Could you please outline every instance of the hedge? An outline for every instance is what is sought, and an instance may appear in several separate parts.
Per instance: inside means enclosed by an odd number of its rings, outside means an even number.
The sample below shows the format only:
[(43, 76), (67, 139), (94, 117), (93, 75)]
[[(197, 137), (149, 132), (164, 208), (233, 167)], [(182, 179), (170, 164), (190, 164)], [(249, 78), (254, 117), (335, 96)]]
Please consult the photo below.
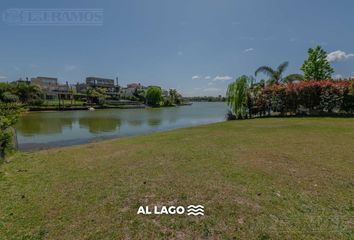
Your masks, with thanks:
[(306, 81), (295, 83), (282, 84), (267, 86), (258, 91), (253, 93), (251, 98), (250, 111), (253, 115), (263, 115), (273, 113), (278, 113), (282, 115), (305, 114), (338, 113), (352, 114), (354, 110), (354, 80), (349, 81), (345, 80), (340, 81), (330, 80), (325, 80), (323, 81)]

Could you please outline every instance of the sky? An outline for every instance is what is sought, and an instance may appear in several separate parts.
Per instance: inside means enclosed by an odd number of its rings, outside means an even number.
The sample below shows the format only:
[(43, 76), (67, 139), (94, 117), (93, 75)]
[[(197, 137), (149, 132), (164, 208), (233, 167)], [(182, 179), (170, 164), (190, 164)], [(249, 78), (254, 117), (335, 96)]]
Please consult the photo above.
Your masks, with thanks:
[[(227, 85), (241, 75), (253, 75), (258, 66), (267, 65), (275, 68), (284, 61), (289, 61), (290, 65), (286, 73), (301, 73), (300, 68), (307, 55), (308, 48), (320, 45), (330, 54), (328, 58), (335, 70), (334, 77), (354, 77), (354, 1), (350, 0), (206, 0), (100, 0), (63, 0), (59, 1), (37, 0), (0, 0), (0, 10), (2, 17), (0, 21), (0, 81), (8, 82), (22, 78), (40, 76), (58, 77), (59, 81), (72, 83), (83, 82), (88, 75), (115, 79), (118, 75), (120, 85), (136, 82), (145, 85), (159, 85), (166, 89), (175, 88), (185, 96), (210, 96), (225, 95)], [(36, 11), (48, 12), (48, 9), (60, 14), (69, 10), (79, 12), (85, 11), (98, 13), (95, 19), (88, 18), (85, 25), (80, 21), (70, 20), (67, 14), (56, 18), (51, 15), (40, 22)], [(32, 11), (31, 17), (26, 16), (26, 11)], [(260, 75), (258, 79), (266, 77)]]

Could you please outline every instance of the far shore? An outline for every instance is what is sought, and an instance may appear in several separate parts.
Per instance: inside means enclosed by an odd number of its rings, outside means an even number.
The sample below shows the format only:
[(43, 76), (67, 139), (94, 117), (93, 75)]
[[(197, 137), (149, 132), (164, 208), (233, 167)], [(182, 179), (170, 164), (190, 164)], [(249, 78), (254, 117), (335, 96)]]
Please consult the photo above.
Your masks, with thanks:
[[(142, 103), (137, 103), (133, 105), (124, 105), (126, 104), (118, 105), (108, 105), (110, 106), (104, 105), (92, 105), (82, 106), (84, 105), (78, 106), (67, 106), (63, 107), (55, 106), (47, 106), (41, 107), (31, 106), (27, 107), (28, 111), (34, 112), (38, 112), (59, 111), (72, 111), (83, 110), (87, 110), (91, 107), (95, 109), (136, 109), (151, 108), (151, 106), (146, 105)], [(159, 108), (170, 107), (189, 106), (193, 104), (194, 103), (181, 103), (183, 104), (164, 106), (159, 106)]]

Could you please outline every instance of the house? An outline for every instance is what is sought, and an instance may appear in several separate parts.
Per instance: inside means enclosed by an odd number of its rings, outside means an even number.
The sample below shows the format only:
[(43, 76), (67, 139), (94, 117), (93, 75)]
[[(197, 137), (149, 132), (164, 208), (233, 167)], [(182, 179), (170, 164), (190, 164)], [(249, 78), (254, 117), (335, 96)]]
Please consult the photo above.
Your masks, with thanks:
[(47, 77), (37, 76), (39, 77), (31, 78), (31, 84), (36, 85), (44, 92), (50, 92), (56, 90), (57, 90), (58, 86), (58, 79), (53, 77)]
[(121, 88), (119, 92), (119, 97), (125, 99), (129, 99), (135, 96), (140, 93), (140, 94), (147, 88), (145, 87), (139, 83), (131, 83), (126, 85), (128, 86), (125, 88)]
[(31, 83), (29, 84), (37, 85), (41, 90), (42, 91), (44, 100), (51, 99), (59, 99), (57, 98), (69, 99), (71, 94), (70, 89), (68, 82), (65, 83), (67, 84), (60, 84), (58, 83), (58, 79), (53, 77), (49, 77), (37, 76), (39, 77), (31, 78)]
[(77, 89), (82, 92), (82, 91), (87, 89), (88, 87), (95, 88), (101, 88), (105, 89), (107, 95), (114, 99), (118, 97), (118, 93), (120, 88), (118, 84), (116, 85), (114, 84), (114, 80), (112, 79), (103, 78), (95, 77), (87, 77), (86, 80), (86, 84), (77, 84)]
[(133, 97), (136, 90), (135, 88), (121, 88), (119, 92), (119, 97), (124, 99), (128, 99)]
[(108, 91), (112, 91), (112, 93), (115, 89), (114, 79), (110, 79), (95, 77), (88, 77), (87, 76), (86, 81), (87, 86), (92, 87), (98, 87), (107, 89)]
[(132, 84), (127, 84), (127, 85), (128, 90), (129, 88), (134, 89), (138, 89), (142, 87), (143, 86), (139, 83), (130, 83)]

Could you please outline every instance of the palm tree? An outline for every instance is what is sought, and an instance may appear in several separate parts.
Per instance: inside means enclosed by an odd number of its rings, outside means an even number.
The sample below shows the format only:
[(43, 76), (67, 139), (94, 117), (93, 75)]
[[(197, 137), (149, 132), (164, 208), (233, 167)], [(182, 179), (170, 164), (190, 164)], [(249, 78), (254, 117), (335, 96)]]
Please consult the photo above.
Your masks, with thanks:
[(267, 81), (271, 84), (278, 84), (282, 82), (287, 83), (292, 82), (296, 80), (302, 80), (305, 78), (300, 74), (291, 74), (283, 78), (283, 74), (287, 68), (289, 63), (288, 62), (284, 62), (278, 66), (276, 70), (275, 70), (268, 66), (262, 66), (258, 68), (255, 72), (255, 76), (256, 76), (260, 73), (263, 73), (269, 76), (271, 78)]
[(305, 80), (303, 75), (301, 74), (291, 74), (287, 76), (283, 79), (283, 82), (287, 83), (291, 83), (295, 81), (303, 81)]

